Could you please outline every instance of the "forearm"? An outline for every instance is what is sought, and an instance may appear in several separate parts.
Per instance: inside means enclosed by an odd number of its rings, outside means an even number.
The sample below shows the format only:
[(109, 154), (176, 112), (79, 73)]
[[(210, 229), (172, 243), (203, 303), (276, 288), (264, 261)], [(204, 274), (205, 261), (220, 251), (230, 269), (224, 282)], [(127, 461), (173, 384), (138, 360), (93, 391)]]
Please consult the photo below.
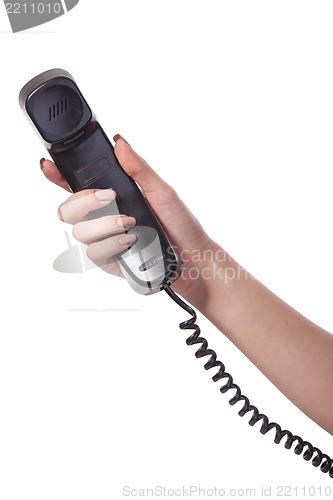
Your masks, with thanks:
[(251, 276), (226, 254), (224, 261), (213, 262), (214, 272), (208, 286), (209, 296), (201, 312), (237, 346), (287, 397), (307, 415), (327, 431), (333, 434), (333, 336), (308, 320), (276, 296)]

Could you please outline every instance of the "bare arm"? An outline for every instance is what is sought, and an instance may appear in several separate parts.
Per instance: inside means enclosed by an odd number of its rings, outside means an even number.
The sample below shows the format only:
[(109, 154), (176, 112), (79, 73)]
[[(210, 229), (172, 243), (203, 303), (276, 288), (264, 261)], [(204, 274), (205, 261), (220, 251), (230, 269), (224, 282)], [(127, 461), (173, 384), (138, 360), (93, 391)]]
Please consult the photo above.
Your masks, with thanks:
[[(199, 310), (214, 324), (300, 409), (323, 428), (333, 435), (333, 336), (308, 320), (282, 301), (245, 271), (210, 238), (173, 189), (160, 178), (154, 171), (121, 137), (117, 136), (115, 150), (118, 159), (125, 170), (141, 187), (150, 203), (184, 260), (184, 267), (181, 277), (173, 284), (173, 289)], [(119, 226), (112, 216), (99, 227), (98, 219), (93, 221), (84, 220), (88, 212), (113, 201), (102, 201), (95, 194), (96, 190), (88, 190), (70, 196), (60, 208), (59, 212), (62, 219), (74, 225), (73, 233), (76, 239), (88, 244), (88, 255), (98, 265), (108, 272), (115, 273), (114, 266), (108, 264), (111, 257), (121, 250), (119, 240)], [(66, 183), (53, 163), (47, 160), (42, 163), (43, 172), (48, 179), (66, 189)], [(110, 235), (110, 239), (99, 242), (100, 235), (105, 236), (105, 229)], [(191, 268), (196, 268), (195, 279), (191, 278)], [(122, 219), (133, 226), (135, 219)]]
[(218, 265), (223, 278), (211, 282), (211, 291), (209, 303), (202, 309), (202, 313), (224, 333), (286, 396), (308, 416), (326, 430), (333, 435), (333, 336), (307, 319), (284, 302), (251, 276), (227, 255), (226, 262)]

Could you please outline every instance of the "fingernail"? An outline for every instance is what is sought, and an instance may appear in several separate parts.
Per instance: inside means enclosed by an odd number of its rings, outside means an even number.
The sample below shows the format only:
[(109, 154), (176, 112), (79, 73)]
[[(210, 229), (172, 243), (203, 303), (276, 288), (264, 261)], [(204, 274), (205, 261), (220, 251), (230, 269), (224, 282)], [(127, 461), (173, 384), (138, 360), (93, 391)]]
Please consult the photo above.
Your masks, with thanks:
[(120, 245), (125, 246), (130, 246), (136, 240), (136, 236), (133, 234), (128, 234), (121, 237), (120, 237), (118, 241)]
[(125, 142), (130, 146), (130, 144), (125, 140), (127, 139), (123, 139), (125, 138), (119, 134), (116, 134), (113, 138), (113, 139), (116, 143), (119, 139), (121, 139)]
[(126, 216), (119, 216), (116, 221), (119, 227), (120, 227), (124, 229), (131, 227), (133, 227), (136, 223), (136, 221), (134, 217)]
[(42, 171), (44, 167), (44, 162), (46, 161), (45, 158), (42, 158), (40, 161), (40, 167)]
[(101, 201), (109, 201), (114, 200), (116, 196), (115, 192), (111, 189), (104, 189), (96, 191), (95, 190), (95, 195), (98, 200)]

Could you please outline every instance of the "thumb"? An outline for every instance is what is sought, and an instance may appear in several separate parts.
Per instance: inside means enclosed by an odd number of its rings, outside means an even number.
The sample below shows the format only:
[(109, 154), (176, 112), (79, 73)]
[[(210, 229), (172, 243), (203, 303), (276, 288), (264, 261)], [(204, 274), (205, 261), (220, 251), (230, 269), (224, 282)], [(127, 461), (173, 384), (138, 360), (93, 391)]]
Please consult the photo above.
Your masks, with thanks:
[(194, 216), (182, 201), (174, 189), (167, 183), (149, 166), (147, 162), (136, 153), (125, 140), (122, 136), (114, 135), (115, 146), (114, 148), (115, 154), (120, 164), (128, 175), (141, 187), (149, 203), (170, 237), (172, 242), (180, 248), (196, 248), (200, 245), (204, 247), (207, 241), (207, 236), (200, 224)]
[(119, 162), (125, 171), (133, 180), (139, 184), (147, 198), (159, 192), (164, 192), (166, 195), (166, 191), (171, 194), (172, 188), (150, 167), (146, 161), (135, 152), (123, 137), (118, 134), (113, 137), (115, 143), (114, 152)]

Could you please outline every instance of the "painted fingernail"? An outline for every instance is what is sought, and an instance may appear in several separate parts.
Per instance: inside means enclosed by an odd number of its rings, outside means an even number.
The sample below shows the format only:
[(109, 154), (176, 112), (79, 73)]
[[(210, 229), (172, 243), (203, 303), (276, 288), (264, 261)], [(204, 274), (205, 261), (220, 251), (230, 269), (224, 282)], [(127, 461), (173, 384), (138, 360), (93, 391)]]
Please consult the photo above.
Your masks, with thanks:
[(120, 245), (124, 246), (128, 246), (132, 244), (136, 240), (136, 236), (133, 234), (128, 234), (121, 237), (120, 237), (118, 241)]
[(95, 195), (98, 200), (101, 201), (109, 201), (114, 200), (116, 196), (115, 192), (111, 189), (104, 189), (96, 191), (95, 190)]
[(119, 216), (116, 221), (119, 227), (120, 227), (124, 229), (131, 227), (133, 227), (136, 223), (136, 221), (134, 217), (126, 216)]
[(44, 167), (44, 162), (46, 161), (45, 158), (42, 158), (40, 161), (40, 167), (42, 171)]
[(113, 139), (116, 143), (119, 139), (121, 139), (125, 142), (130, 146), (130, 144), (125, 140), (127, 139), (123, 139), (125, 138), (119, 134), (116, 134), (113, 138)]

